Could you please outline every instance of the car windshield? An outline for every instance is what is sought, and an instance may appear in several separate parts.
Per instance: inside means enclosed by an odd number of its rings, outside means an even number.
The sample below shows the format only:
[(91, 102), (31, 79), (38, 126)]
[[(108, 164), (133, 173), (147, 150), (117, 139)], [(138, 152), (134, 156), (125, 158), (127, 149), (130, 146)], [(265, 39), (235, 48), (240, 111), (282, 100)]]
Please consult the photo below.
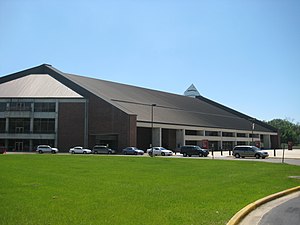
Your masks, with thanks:
[(198, 146), (196, 146), (197, 151), (198, 150), (203, 150)]
[(255, 151), (260, 151), (261, 149), (254, 146), (251, 148)]
[(163, 150), (167, 150), (165, 148), (161, 147), (158, 149)]

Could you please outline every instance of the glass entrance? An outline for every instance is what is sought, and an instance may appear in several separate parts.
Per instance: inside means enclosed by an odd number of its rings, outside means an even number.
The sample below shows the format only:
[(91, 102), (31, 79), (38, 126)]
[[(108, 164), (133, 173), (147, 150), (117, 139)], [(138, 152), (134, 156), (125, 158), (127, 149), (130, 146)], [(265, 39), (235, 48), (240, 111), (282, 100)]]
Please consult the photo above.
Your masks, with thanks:
[(23, 142), (15, 142), (15, 151), (23, 151), (24, 150), (23, 147)]

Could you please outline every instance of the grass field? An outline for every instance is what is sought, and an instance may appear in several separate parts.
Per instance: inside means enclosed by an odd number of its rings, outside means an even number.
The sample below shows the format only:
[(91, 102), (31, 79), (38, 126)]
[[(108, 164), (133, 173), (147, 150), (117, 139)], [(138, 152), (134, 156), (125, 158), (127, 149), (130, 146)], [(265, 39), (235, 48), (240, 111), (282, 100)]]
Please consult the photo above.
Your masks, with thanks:
[(80, 155), (44, 155), (0, 155), (0, 224), (17, 224), (52, 225), (56, 224), (73, 225), (80, 224), (84, 225), (93, 224), (154, 224), (224, 224), (240, 209), (249, 203), (268, 195), (289, 188), (300, 185), (300, 180), (291, 179), (287, 176), (300, 175), (300, 167), (282, 164), (264, 163), (260, 161), (234, 161), (199, 159), (174, 159), (159, 157), (131, 157)]

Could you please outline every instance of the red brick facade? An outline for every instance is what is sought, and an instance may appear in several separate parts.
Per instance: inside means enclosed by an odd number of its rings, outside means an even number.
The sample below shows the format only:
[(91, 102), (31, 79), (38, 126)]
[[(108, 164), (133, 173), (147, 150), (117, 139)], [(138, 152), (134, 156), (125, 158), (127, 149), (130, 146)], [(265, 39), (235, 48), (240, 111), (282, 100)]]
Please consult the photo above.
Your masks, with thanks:
[(78, 146), (84, 146), (84, 131), (85, 107), (85, 103), (60, 103), (58, 109), (58, 146), (59, 150), (64, 152), (69, 150), (71, 147)]

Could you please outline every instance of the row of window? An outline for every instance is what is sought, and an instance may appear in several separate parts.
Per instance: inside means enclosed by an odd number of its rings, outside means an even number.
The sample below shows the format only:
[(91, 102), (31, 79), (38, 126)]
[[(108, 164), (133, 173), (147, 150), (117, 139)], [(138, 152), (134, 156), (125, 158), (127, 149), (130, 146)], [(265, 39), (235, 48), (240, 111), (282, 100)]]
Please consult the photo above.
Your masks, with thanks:
[[(15, 139), (11, 139), (7, 141), (7, 150), (10, 151), (22, 152), (25, 151), (31, 152), (35, 150), (38, 145), (46, 144), (47, 145), (54, 146), (55, 141), (53, 140), (44, 139), (34, 140), (30, 140), (26, 139), (26, 140), (19, 139), (13, 140)], [(4, 139), (0, 139), (0, 146), (5, 146), (5, 141)]]
[[(200, 136), (204, 136), (205, 133), (205, 136), (221, 136), (221, 132), (217, 131), (205, 131), (189, 130), (185, 130), (185, 135)], [(231, 132), (222, 132), (222, 136), (225, 137), (235, 137), (235, 133)], [(236, 137), (248, 137), (246, 133), (236, 133)], [(254, 139), (259, 137), (259, 134), (253, 134)], [(249, 134), (250, 139), (252, 136), (252, 134)]]
[[(0, 105), (0, 112), (11, 111), (32, 111), (32, 104), (29, 102), (15, 102), (5, 103), (1, 102)], [(52, 102), (48, 102), (46, 103), (34, 103), (34, 112), (55, 112), (56, 108), (56, 103)]]
[[(28, 118), (10, 118), (9, 121), (8, 125), (8, 129), (9, 133), (30, 133), (30, 119)], [(55, 119), (42, 119), (38, 118), (33, 120), (33, 133), (54, 133), (55, 131)], [(6, 119), (1, 117), (0, 122), (0, 133), (4, 133), (6, 130)]]

